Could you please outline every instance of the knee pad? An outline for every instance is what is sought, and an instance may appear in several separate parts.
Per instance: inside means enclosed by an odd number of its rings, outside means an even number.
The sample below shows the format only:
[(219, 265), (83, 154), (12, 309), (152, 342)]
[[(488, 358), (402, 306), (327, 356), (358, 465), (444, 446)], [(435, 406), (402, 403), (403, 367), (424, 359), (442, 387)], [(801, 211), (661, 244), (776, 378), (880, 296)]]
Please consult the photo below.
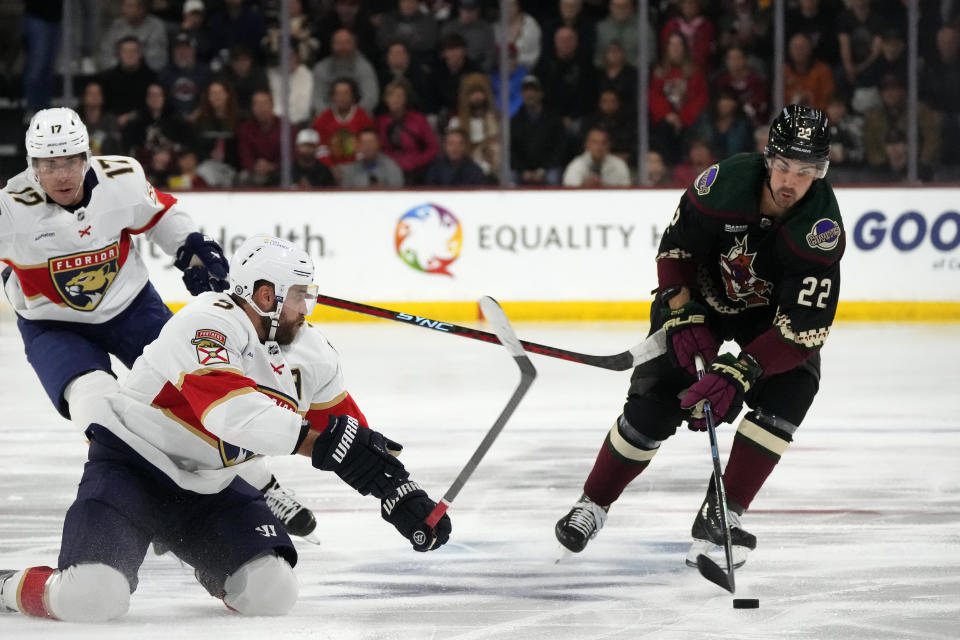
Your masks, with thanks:
[(57, 618), (64, 621), (87, 622), (105, 621), (119, 617), (128, 611), (130, 599), (130, 585), (126, 577), (118, 570), (105, 564), (92, 563), (86, 564), (74, 565), (52, 576), (47, 586), (47, 591), (51, 613)]
[(284, 559), (272, 553), (247, 562), (227, 578), (224, 585), (225, 595), (223, 599), (227, 605), (244, 615), (284, 615), (290, 611), (297, 600), (299, 587), (297, 579), (290, 564)]
[(113, 416), (111, 408), (105, 397), (106, 394), (119, 390), (119, 385), (115, 378), (106, 371), (94, 370), (81, 375), (71, 381), (64, 390), (64, 398), (67, 402), (71, 420), (83, 433), (91, 423), (103, 423), (107, 421), (107, 416)]

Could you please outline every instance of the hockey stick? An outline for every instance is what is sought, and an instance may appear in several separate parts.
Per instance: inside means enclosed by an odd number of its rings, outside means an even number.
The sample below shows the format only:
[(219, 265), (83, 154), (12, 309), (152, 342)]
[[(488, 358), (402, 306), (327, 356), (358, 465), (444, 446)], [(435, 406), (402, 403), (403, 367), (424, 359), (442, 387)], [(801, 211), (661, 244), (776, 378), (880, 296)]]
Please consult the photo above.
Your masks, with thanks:
[(494, 299), (485, 295), (480, 301), (481, 310), (502, 343), (516, 362), (520, 370), (520, 380), (510, 399), (482, 441), (443, 497), (425, 520), (431, 530), (435, 527), (472, 474), (499, 434), (536, 378), (536, 369), (525, 352), (502, 309)]
[[(611, 370), (620, 371), (628, 370), (646, 362), (666, 352), (666, 338), (663, 330), (657, 330), (644, 341), (621, 353), (603, 356), (585, 354), (520, 340), (518, 341), (524, 351)], [(316, 299), (319, 304), (372, 316), (401, 322), (459, 336), (495, 344), (501, 342), (496, 335), (486, 332), (423, 317), (319, 294)]]
[[(718, 498), (720, 523), (724, 536), (724, 548), (727, 568), (726, 572), (712, 559), (704, 553), (699, 554), (696, 559), (698, 570), (703, 577), (732, 593), (735, 593), (735, 584), (731, 534), (724, 486), (722, 478), (717, 439), (711, 405), (707, 401), (702, 408), (710, 440), (713, 467), (714, 471), (713, 475)], [(695, 360), (698, 378), (702, 378), (705, 374), (705, 365), (701, 354), (695, 354)]]

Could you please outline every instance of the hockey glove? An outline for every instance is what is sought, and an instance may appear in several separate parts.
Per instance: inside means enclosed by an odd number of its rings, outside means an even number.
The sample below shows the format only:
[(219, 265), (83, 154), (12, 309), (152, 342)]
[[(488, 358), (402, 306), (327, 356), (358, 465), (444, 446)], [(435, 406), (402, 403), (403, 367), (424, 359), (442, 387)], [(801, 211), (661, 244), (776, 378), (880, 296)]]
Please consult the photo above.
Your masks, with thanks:
[(208, 291), (222, 292), (229, 287), (228, 279), (229, 265), (219, 244), (212, 238), (196, 231), (188, 235), (183, 245), (177, 250), (176, 259), (174, 265), (183, 272), (183, 280), (188, 290), (193, 296)]
[(704, 404), (709, 402), (713, 414), (718, 421), (730, 423), (734, 421), (741, 411), (745, 394), (763, 372), (753, 357), (748, 354), (741, 354), (739, 358), (727, 353), (719, 356), (708, 366), (707, 373), (699, 380), (689, 387), (680, 402), (681, 408), (689, 411), (692, 419), (687, 421), (690, 430), (703, 431), (707, 429), (704, 417)]
[(693, 376), (697, 374), (694, 359), (695, 354), (700, 353), (707, 362), (713, 361), (717, 356), (720, 343), (706, 324), (707, 317), (706, 310), (700, 303), (690, 300), (677, 309), (671, 309), (665, 305), (660, 312), (662, 327), (666, 333), (669, 356), (675, 365), (684, 368)]
[(426, 493), (415, 481), (408, 481), (396, 488), (396, 494), (387, 499), (382, 500), (381, 507), (382, 517), (396, 528), (398, 532), (410, 541), (417, 552), (425, 552), (438, 548), (447, 542), (452, 530), (452, 524), (448, 515), (444, 514), (432, 530), (425, 521), (437, 504)]
[(403, 446), (362, 425), (352, 416), (336, 416), (330, 415), (328, 427), (316, 439), (312, 452), (312, 465), (316, 468), (333, 472), (362, 495), (372, 494), (381, 500), (393, 495), (398, 482), (406, 479), (409, 475), (404, 466), (391, 451), (399, 452)]

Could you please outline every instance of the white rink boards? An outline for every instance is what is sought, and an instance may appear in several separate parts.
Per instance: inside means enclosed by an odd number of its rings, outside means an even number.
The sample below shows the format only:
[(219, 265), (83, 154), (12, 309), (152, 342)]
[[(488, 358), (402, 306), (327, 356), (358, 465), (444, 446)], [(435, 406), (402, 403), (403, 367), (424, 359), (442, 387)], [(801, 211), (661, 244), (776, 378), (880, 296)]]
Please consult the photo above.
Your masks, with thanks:
[[(611, 510), (606, 527), (584, 552), (557, 565), (553, 525), (576, 499), (601, 441), (620, 408), (630, 375), (533, 356), (540, 375), (495, 445), (451, 507), (454, 529), (451, 543), (436, 553), (416, 554), (378, 514), (378, 501), (359, 496), (333, 476), (311, 469), (306, 459), (274, 459), (276, 476), (316, 510), (324, 541), (321, 547), (299, 544), (301, 599), (288, 617), (244, 619), (226, 610), (194, 581), (192, 571), (168, 557), (147, 556), (128, 616), (112, 623), (75, 625), (0, 614), (0, 638), (168, 639), (173, 638), (395, 638), (402, 639), (799, 638), (956, 638), (960, 611), (960, 420), (956, 405), (960, 381), (960, 325), (838, 325), (827, 343), (821, 395), (743, 524), (759, 537), (759, 547), (737, 576), (738, 596), (760, 598), (759, 610), (732, 610), (731, 597), (683, 565), (690, 525), (711, 469), (707, 436), (681, 429)], [(324, 329), (342, 355), (349, 388), (372, 425), (405, 445), (404, 458), (414, 477), (439, 499), (509, 398), (517, 377), (516, 367), (501, 347), (386, 322), (330, 325)], [(25, 360), (15, 326), (7, 315), (0, 322), (0, 569), (56, 563), (62, 518), (75, 493), (86, 450), (79, 432), (54, 412)], [(643, 324), (518, 324), (520, 338), (589, 353), (616, 353), (636, 343), (646, 331)], [(725, 456), (734, 429), (724, 425), (719, 433)]]

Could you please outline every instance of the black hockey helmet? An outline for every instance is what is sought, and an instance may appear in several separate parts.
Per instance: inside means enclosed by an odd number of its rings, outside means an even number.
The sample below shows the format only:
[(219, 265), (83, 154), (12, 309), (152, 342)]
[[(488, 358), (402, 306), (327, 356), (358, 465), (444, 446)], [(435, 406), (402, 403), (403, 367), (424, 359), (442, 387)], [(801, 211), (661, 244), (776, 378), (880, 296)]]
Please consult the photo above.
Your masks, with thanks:
[(792, 104), (783, 108), (779, 115), (771, 124), (765, 154), (769, 160), (776, 155), (791, 159), (810, 162), (821, 168), (821, 178), (825, 176), (829, 164), (830, 136), (828, 119), (823, 111), (802, 105)]

